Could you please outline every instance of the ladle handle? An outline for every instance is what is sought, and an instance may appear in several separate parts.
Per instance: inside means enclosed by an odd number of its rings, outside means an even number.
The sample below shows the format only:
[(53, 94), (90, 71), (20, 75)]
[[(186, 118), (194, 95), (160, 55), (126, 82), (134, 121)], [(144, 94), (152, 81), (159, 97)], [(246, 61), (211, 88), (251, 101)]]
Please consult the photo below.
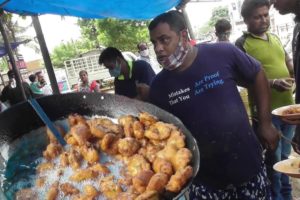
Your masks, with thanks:
[(35, 111), (39, 116), (48, 128), (49, 128), (56, 138), (61, 145), (64, 146), (66, 145), (66, 142), (59, 132), (53, 124), (51, 120), (49, 119), (47, 115), (39, 104), (36, 100), (37, 99), (30, 99), (28, 100), (30, 104)]

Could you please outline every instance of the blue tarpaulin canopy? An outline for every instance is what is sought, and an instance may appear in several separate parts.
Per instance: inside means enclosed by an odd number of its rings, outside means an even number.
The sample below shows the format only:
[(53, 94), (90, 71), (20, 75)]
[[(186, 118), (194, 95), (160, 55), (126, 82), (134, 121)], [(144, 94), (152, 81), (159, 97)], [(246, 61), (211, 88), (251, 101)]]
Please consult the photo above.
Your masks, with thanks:
[[(18, 42), (10, 43), (11, 47), (13, 50), (19, 46), (21, 44), (23, 44), (29, 42), (29, 40), (26, 40)], [(2, 57), (8, 54), (7, 50), (4, 44), (0, 44), (0, 57)]]
[(110, 17), (124, 19), (150, 19), (166, 11), (171, 9), (179, 4), (182, 0), (0, 0), (0, 4), (4, 4), (3, 5), (4, 10), (9, 12), (14, 13), (25, 15), (55, 14), (59, 15), (68, 16), (74, 16), (84, 18), (106, 18)]

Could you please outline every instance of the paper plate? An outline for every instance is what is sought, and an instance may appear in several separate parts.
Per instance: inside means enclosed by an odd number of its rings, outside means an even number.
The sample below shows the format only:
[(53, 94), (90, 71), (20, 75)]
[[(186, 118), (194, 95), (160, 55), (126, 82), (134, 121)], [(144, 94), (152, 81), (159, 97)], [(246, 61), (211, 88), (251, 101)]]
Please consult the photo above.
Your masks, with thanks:
[[(300, 119), (300, 104), (293, 104), (295, 105), (290, 105), (281, 107), (276, 109), (272, 111), (272, 114), (281, 117), (279, 118), (284, 118), (289, 120), (293, 120)], [(291, 114), (285, 113), (289, 111), (293, 112), (295, 112)]]
[(277, 163), (273, 166), (273, 169), (277, 171), (285, 174), (292, 177), (296, 178), (300, 178), (300, 158), (296, 158), (292, 159), (289, 159), (281, 161)]

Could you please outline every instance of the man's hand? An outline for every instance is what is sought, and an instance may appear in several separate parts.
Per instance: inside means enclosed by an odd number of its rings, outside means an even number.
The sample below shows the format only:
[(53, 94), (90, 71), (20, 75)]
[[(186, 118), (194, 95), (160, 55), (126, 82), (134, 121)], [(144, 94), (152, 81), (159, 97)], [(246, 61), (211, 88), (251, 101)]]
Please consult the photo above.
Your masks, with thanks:
[(295, 134), (292, 140), (294, 143), (293, 145), (292, 143), (293, 148), (296, 153), (300, 154), (300, 125), (296, 127)]
[(138, 83), (136, 84), (137, 92), (138, 94), (137, 99), (144, 101), (147, 101), (149, 98), (149, 93), (150, 87), (146, 84), (142, 83)]
[(294, 79), (292, 78), (286, 78), (284, 79), (273, 79), (271, 86), (272, 88), (276, 89), (276, 90), (281, 92), (286, 91), (292, 89), (292, 87), (294, 83)]
[(276, 128), (270, 123), (269, 124), (261, 125), (259, 126), (258, 131), (261, 142), (264, 147), (270, 150), (275, 151), (277, 147), (279, 139), (280, 139), (280, 135)]

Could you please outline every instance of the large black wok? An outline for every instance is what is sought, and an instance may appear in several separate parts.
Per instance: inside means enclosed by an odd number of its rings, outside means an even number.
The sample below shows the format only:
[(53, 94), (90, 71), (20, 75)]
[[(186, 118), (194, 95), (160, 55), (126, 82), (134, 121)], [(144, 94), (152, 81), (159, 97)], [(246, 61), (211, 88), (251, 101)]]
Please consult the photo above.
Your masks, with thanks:
[[(76, 113), (89, 116), (96, 115), (103, 115), (114, 118), (127, 114), (138, 115), (139, 112), (144, 111), (148, 112), (156, 116), (161, 120), (170, 123), (172, 123), (181, 128), (186, 136), (187, 147), (192, 151), (193, 155), (192, 165), (194, 170), (194, 176), (197, 174), (200, 163), (200, 159), (199, 150), (196, 141), (188, 130), (184, 126), (180, 120), (171, 114), (153, 105), (139, 101), (116, 95), (106, 94), (84, 93), (72, 93), (68, 94), (48, 96), (37, 99), (37, 100), (48, 115), (51, 120), (53, 121), (65, 118), (68, 115), (72, 113)], [(0, 114), (0, 148), (5, 145), (9, 145), (15, 140), (44, 125), (28, 102), (24, 102), (9, 109)], [(187, 186), (173, 199), (178, 199), (188, 188), (192, 181), (192, 179)], [(7, 169), (2, 169), (0, 164), (0, 169), (2, 173)]]

